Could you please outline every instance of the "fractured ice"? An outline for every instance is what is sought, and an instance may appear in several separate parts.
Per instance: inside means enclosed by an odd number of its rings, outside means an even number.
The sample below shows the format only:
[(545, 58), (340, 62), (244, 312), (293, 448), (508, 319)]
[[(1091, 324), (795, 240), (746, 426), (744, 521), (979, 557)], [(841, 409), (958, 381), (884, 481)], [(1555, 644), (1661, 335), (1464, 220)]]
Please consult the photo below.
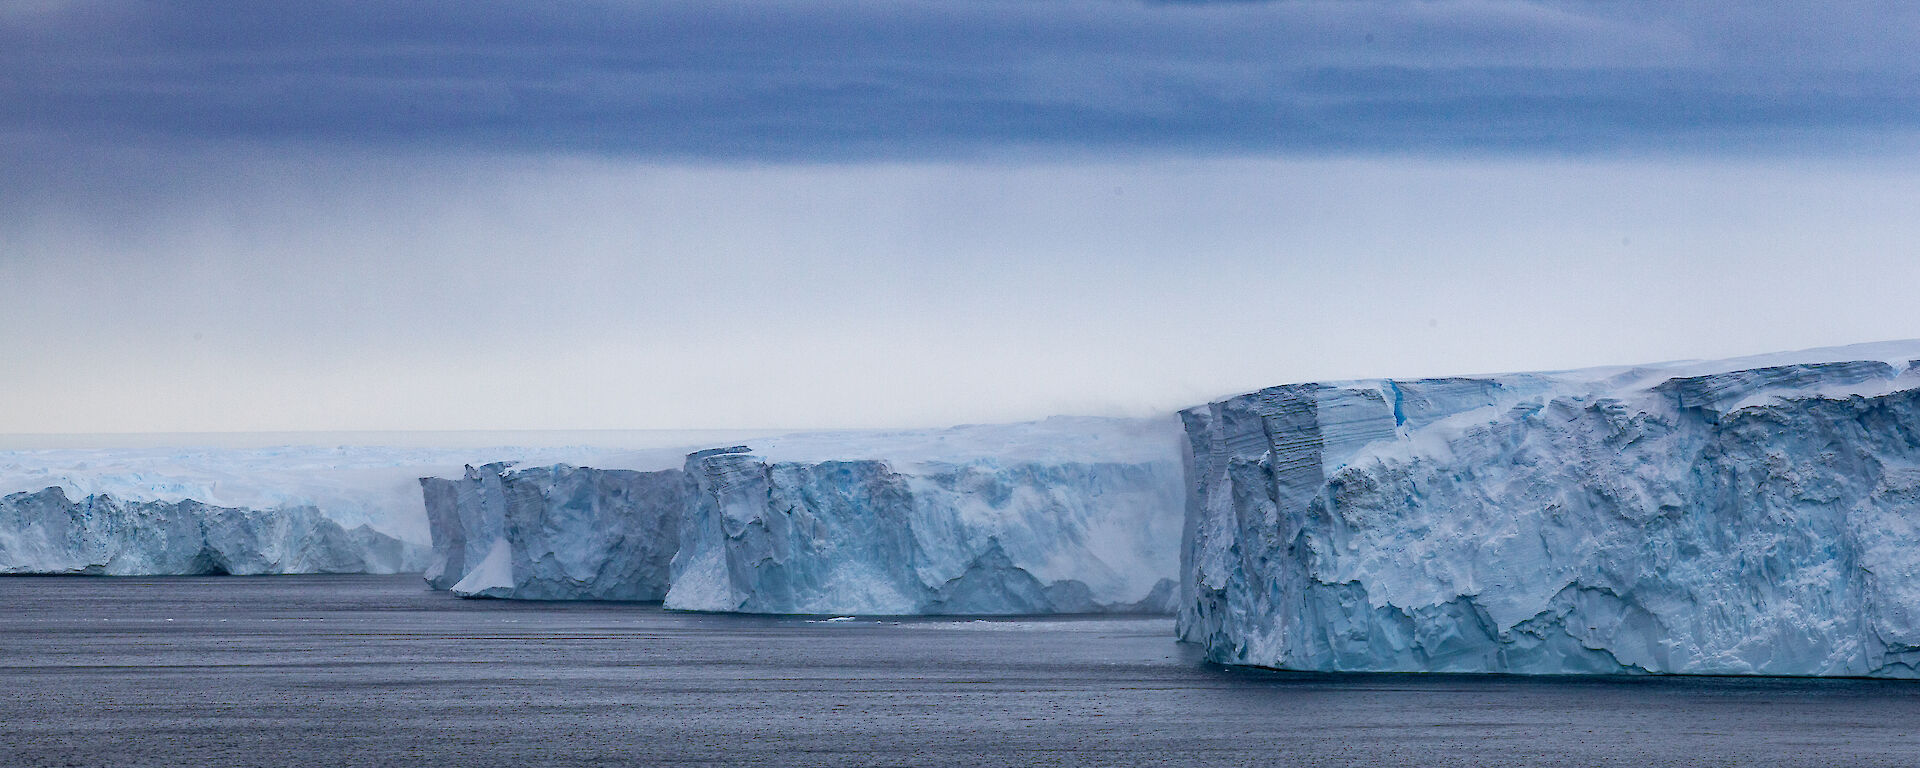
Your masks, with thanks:
[[(617, 466), (642, 465), (679, 466), (692, 443), (739, 433), (696, 432), (417, 433), (301, 433), (253, 435), (43, 436), (0, 440), (0, 495), (60, 487), (67, 499), (107, 496), (117, 505), (154, 503), (262, 510), (310, 508), (350, 532), (362, 526), (409, 542), (409, 551), (424, 552), (430, 535), (418, 479), (423, 475), (454, 473), (479, 458), (510, 459), (529, 464), (596, 462)], [(18, 537), (20, 521), (0, 521), (0, 537)], [(78, 550), (94, 551), (117, 544), (74, 542)], [(85, 536), (108, 535), (99, 527), (82, 530)], [(294, 556), (283, 550), (270, 558), (285, 561)], [(528, 443), (493, 442), (501, 438), (533, 441)], [(415, 571), (426, 566), (423, 560), (408, 567)], [(229, 552), (228, 561), (248, 560)], [(324, 537), (307, 540), (324, 545)]]
[(1915, 676), (1920, 667), (1920, 367), (1920, 343), (1891, 343), (1721, 362), (1466, 378), (1308, 383), (1270, 388), (1186, 410), (1189, 491), (1179, 632), (1217, 662), (1306, 670)]
[(814, 462), (773, 462), (742, 451), (690, 456), (687, 471), (697, 487), (666, 604), (670, 608), (767, 613), (940, 614), (1022, 614), (1168, 610), (1173, 594), (1179, 500), (1176, 464), (929, 462), (908, 469), (873, 459)]
[[(86, 444), (85, 448), (0, 439), (0, 494), (59, 486), (73, 499), (99, 494), (125, 501), (198, 501), (217, 506), (260, 509), (311, 506), (348, 529), (365, 523), (395, 537), (424, 544), (430, 540), (418, 479), (423, 476), (457, 476), (463, 466), (510, 459), (528, 467), (560, 463), (628, 468), (678, 468), (688, 450), (757, 434), (686, 432), (427, 433), (417, 434), (302, 433), (229, 438), (200, 435), (158, 435), (138, 440), (104, 441), (96, 435), (66, 440)], [(371, 437), (390, 443), (364, 443)]]
[[(1181, 490), (1177, 426), (1168, 420), (1052, 419), (1043, 422), (910, 432), (797, 435), (758, 441), (758, 446), (694, 451), (680, 470), (645, 473), (644, 493), (602, 478), (615, 471), (565, 467), (511, 470), (497, 464), (471, 471), (461, 480), (422, 479), (437, 556), (431, 583), (464, 595), (527, 598), (662, 599), (669, 608), (732, 612), (834, 614), (1008, 614), (1113, 611), (1170, 612), (1176, 586)], [(575, 477), (566, 493), (556, 493), (548, 472)]]
[(554, 600), (616, 600), (659, 601), (666, 595), (668, 567), (677, 545), (680, 518), (688, 489), (680, 470), (646, 472), (581, 468), (563, 465), (512, 470), (504, 462), (468, 469), (462, 479), (420, 478), (434, 543), (434, 558), (425, 575), (430, 585), (464, 596)]
[(258, 509), (219, 507), (196, 501), (124, 501), (100, 494), (72, 502), (60, 486), (34, 492), (19, 492), (0, 497), (0, 572), (18, 574), (169, 575), (331, 573), (400, 573), (420, 570), (426, 562), (426, 549), (378, 532), (365, 525), (348, 530), (309, 507)]

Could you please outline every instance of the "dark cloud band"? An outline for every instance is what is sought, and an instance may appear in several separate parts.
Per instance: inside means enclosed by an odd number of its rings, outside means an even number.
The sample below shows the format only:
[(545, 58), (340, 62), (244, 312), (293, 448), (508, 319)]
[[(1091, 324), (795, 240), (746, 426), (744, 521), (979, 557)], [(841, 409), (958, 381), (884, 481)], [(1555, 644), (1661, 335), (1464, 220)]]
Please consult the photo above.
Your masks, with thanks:
[(355, 146), (449, 146), (508, 151), (584, 151), (636, 156), (771, 159), (848, 159), (1065, 152), (1586, 151), (1867, 145), (1920, 128), (1920, 9), (1896, 3), (1342, 2), (1208, 3), (1034, 2), (601, 2), (564, 5), (457, 2), (73, 2), (28, 0), (0, 12), (0, 132), (90, 143), (153, 139), (315, 141)]

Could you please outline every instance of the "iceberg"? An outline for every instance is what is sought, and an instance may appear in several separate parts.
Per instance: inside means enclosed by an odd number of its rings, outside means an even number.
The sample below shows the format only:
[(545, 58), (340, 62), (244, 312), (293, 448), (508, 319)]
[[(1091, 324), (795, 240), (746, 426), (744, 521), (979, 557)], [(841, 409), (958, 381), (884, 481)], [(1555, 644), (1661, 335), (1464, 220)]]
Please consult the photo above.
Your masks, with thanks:
[(526, 467), (564, 464), (633, 469), (678, 468), (689, 450), (766, 433), (704, 430), (696, 431), (505, 433), (286, 433), (253, 435), (51, 436), (0, 436), (0, 494), (61, 486), (70, 499), (99, 494), (122, 500), (181, 502), (190, 499), (217, 506), (260, 509), (312, 507), (349, 529), (364, 524), (406, 541), (427, 544), (431, 539), (418, 480), (422, 476), (457, 476), (464, 466), (511, 459)]
[(711, 452), (690, 456), (687, 472), (697, 488), (665, 605), (677, 609), (789, 614), (1031, 614), (1106, 612), (1169, 612), (1177, 553), (1178, 470), (1176, 464), (931, 462), (905, 468), (875, 459), (775, 463), (746, 452)]
[(1920, 677), (1920, 367), (1920, 342), (1894, 342), (1727, 361), (1460, 378), (1302, 383), (1259, 390), (1184, 411), (1188, 489), (1178, 632), (1215, 662), (1295, 670), (1575, 674), (1606, 673)]
[(417, 573), (425, 564), (427, 550), (362, 525), (348, 530), (310, 507), (259, 509), (220, 507), (196, 501), (124, 501), (105, 495), (93, 495), (71, 502), (61, 486), (33, 492), (19, 492), (0, 497), (0, 572), (11, 574), (173, 575), (336, 573)]
[(431, 586), (463, 596), (542, 600), (608, 600), (661, 601), (667, 593), (669, 566), (678, 544), (680, 520), (688, 489), (680, 470), (649, 472), (584, 468), (562, 464), (514, 470), (505, 462), (467, 468), (463, 479), (419, 478), (433, 540), (433, 561), (424, 575)]
[(436, 552), (428, 583), (470, 597), (663, 600), (667, 608), (696, 611), (848, 615), (1172, 612), (1177, 591), (1182, 489), (1178, 424), (1170, 419), (1055, 419), (1039, 422), (919, 431), (819, 433), (767, 438), (749, 446), (702, 450), (687, 454), (682, 468), (645, 473), (565, 467), (514, 470), (501, 463), (471, 469), (459, 480), (421, 479)]

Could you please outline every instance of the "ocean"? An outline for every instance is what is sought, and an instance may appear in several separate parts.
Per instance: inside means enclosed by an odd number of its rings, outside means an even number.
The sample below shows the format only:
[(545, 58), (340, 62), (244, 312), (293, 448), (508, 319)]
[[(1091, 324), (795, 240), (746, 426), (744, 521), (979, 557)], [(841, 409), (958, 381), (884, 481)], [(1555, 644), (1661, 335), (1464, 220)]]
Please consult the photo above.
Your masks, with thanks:
[(416, 576), (275, 576), (180, 578), (0, 577), (0, 766), (527, 766), (531, 765), (1052, 766), (1260, 765), (1289, 766), (1908, 766), (1920, 764), (1920, 684), (1890, 681), (1702, 678), (1530, 678), (1501, 676), (1288, 674), (1210, 666), (1174, 639), (1171, 619), (1132, 617), (990, 619), (781, 618), (673, 613), (654, 605), (470, 601), (427, 590)]

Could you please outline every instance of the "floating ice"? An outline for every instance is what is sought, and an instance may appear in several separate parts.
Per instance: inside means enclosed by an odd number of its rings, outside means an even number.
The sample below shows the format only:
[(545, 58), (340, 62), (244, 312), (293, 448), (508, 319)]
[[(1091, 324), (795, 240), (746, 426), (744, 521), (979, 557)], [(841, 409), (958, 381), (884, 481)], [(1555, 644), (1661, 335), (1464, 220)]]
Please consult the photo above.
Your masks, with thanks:
[(211, 506), (194, 500), (129, 502), (98, 494), (71, 502), (61, 487), (52, 487), (34, 493), (22, 492), (0, 497), (0, 572), (22, 574), (169, 575), (327, 573), (396, 573), (420, 570), (425, 564), (427, 550), (362, 526), (348, 530), (309, 507), (260, 510)]
[(1920, 660), (1920, 374), (1920, 341), (1717, 362), (1448, 379), (1359, 381), (1274, 387), (1184, 411), (1190, 464), (1180, 635), (1220, 662), (1303, 670), (1915, 676)]
[(140, 436), (0, 436), (0, 494), (59, 486), (73, 499), (99, 494), (125, 501), (197, 501), (216, 506), (254, 508), (314, 507), (346, 528), (367, 524), (384, 533), (423, 545), (431, 541), (417, 478), (457, 475), (465, 465), (510, 459), (528, 467), (564, 464), (639, 470), (678, 469), (688, 451), (725, 440), (760, 436), (764, 433), (702, 431), (590, 431), (550, 432), (187, 434)]
[(697, 451), (687, 457), (684, 470), (626, 474), (572, 467), (514, 470), (498, 464), (470, 470), (462, 480), (422, 479), (437, 554), (428, 581), (463, 595), (547, 599), (664, 599), (670, 609), (789, 614), (1005, 614), (1117, 611), (1170, 612), (1176, 587), (1181, 492), (1177, 425), (1170, 420), (1052, 419), (1042, 422), (903, 432), (828, 433), (763, 439), (758, 446)]
[(1160, 461), (1132, 462), (982, 459), (901, 463), (872, 458), (780, 463), (746, 452), (701, 452), (689, 457), (686, 470), (696, 489), (674, 563), (673, 586), (665, 602), (669, 608), (766, 613), (898, 615), (913, 614), (1029, 614), (1113, 611), (1166, 612), (1175, 586), (1180, 498), (1178, 466), (1170, 449)]
[(434, 561), (425, 574), (430, 584), (463, 596), (556, 600), (577, 599), (659, 601), (666, 595), (668, 567), (678, 542), (678, 528), (688, 489), (680, 470), (649, 472), (581, 468), (564, 465), (512, 470), (504, 463), (468, 468), (463, 479), (420, 478), (434, 541)]

